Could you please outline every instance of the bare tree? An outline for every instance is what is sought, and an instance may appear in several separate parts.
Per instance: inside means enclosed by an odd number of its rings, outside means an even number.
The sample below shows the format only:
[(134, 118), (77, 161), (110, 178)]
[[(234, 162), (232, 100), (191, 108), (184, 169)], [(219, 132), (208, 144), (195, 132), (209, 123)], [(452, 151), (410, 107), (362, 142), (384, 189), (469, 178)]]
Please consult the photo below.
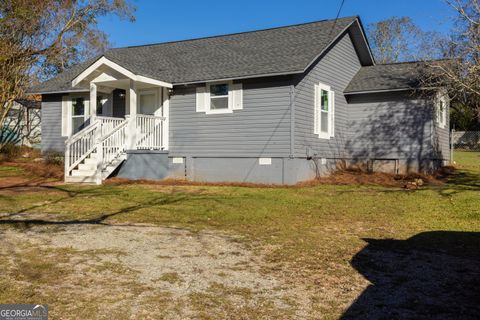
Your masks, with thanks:
[(428, 67), (429, 71), (426, 75), (426, 85), (435, 86), (442, 86), (448, 89), (449, 95), (459, 103), (472, 109), (478, 121), (480, 121), (480, 2), (477, 0), (445, 0), (454, 10), (456, 14), (455, 21), (455, 26), (449, 41), (443, 44), (442, 49), (444, 56), (448, 60), (440, 61), (432, 61), (428, 63)]
[(413, 22), (410, 17), (391, 17), (391, 18), (368, 25), (368, 34), (374, 56), (378, 63), (393, 63), (414, 60), (436, 59), (443, 56), (438, 44), (442, 42), (444, 38), (439, 33), (431, 31), (428, 32), (424, 31)]
[(106, 41), (106, 36), (98, 27), (98, 18), (105, 15), (110, 14), (133, 20), (133, 7), (125, 0), (6, 0), (0, 2), (0, 125), (3, 125), (5, 117), (16, 99), (22, 98), (34, 78), (44, 79), (85, 58), (90, 53), (99, 53), (91, 51), (101, 51)]
[(411, 40), (416, 37), (420, 32), (419, 28), (415, 25), (409, 17), (392, 17), (385, 20), (370, 24), (368, 28), (369, 32), (369, 37), (374, 55), (378, 63), (390, 63), (408, 60), (410, 57), (410, 52)]

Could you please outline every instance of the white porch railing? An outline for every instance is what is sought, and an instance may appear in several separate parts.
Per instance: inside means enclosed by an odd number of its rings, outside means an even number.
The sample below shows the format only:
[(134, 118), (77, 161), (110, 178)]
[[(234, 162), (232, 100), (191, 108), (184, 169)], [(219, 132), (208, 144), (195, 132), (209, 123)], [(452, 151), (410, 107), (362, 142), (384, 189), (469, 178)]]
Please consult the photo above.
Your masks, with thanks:
[(110, 117), (102, 116), (97, 116), (96, 119), (100, 120), (101, 128), (101, 133), (102, 137), (109, 133), (116, 127), (126, 120), (123, 118)]
[(164, 148), (163, 129), (165, 118), (149, 115), (137, 115), (136, 118), (137, 138), (136, 145), (137, 149), (155, 149), (160, 150)]
[(102, 166), (105, 167), (109, 165), (121, 155), (125, 152), (127, 132), (127, 121), (123, 121), (117, 126), (111, 132), (106, 135), (102, 137), (102, 148), (103, 152), (102, 157), (103, 162)]
[(78, 165), (96, 149), (96, 140), (99, 123), (95, 122), (78, 132), (71, 137), (66, 141), (65, 156), (64, 162), (65, 166), (65, 175), (69, 175), (72, 169)]
[(89, 157), (97, 163), (95, 167), (95, 177), (102, 177), (102, 173), (109, 171), (111, 166), (117, 166), (119, 162), (115, 161), (125, 154), (129, 144), (128, 140), (129, 130), (134, 129), (128, 125), (134, 126), (136, 140), (132, 142), (136, 149), (150, 149), (163, 150), (165, 146), (164, 126), (165, 118), (147, 115), (138, 115), (135, 117), (127, 118), (95, 117), (91, 124), (79, 132), (74, 135), (66, 141), (65, 162), (65, 178), (73, 175), (73, 171), (86, 159), (91, 155), (95, 153), (96, 157)]

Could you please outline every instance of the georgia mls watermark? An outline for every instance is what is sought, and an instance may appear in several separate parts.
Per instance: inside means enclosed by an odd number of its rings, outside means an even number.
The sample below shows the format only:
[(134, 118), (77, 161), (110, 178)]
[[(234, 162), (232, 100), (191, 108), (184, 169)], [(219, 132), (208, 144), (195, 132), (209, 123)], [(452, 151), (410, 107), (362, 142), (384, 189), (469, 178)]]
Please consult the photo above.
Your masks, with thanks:
[(0, 304), (0, 320), (48, 320), (48, 305), (32, 304)]

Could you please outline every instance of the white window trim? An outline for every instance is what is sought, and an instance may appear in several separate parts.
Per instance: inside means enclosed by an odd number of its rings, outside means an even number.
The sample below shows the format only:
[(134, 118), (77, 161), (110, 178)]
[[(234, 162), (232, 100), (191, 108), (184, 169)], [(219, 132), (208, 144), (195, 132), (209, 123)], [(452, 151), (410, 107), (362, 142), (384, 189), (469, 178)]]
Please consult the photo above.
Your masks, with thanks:
[[(446, 92), (444, 91), (439, 91), (437, 94), (435, 106), (436, 116), (436, 122), (439, 127), (440, 128), (444, 129), (446, 127), (447, 121), (448, 112), (447, 111), (449, 108), (449, 100)], [(440, 117), (440, 113), (442, 112), (440, 108), (440, 102), (443, 102), (444, 106), (443, 113), (443, 117)], [(440, 121), (441, 118), (443, 118), (443, 121)]]
[(62, 98), (62, 126), (61, 130), (63, 138), (64, 137), (69, 137), (71, 134), (71, 104), (70, 95), (63, 95)]
[[(233, 81), (220, 81), (218, 82), (210, 82), (206, 84), (206, 109), (205, 113), (208, 114), (222, 114), (233, 113), (233, 90), (232, 92)], [(228, 108), (224, 109), (211, 109), (211, 104), (210, 87), (213, 85), (217, 85), (220, 84), (227, 84), (228, 86), (228, 93), (227, 97), (228, 101)]]
[(89, 96), (82, 94), (71, 94), (67, 95), (64, 95), (62, 101), (62, 136), (70, 137), (73, 133), (73, 124), (72, 126), (73, 119), (72, 100), (78, 98), (84, 98), (85, 107), (84, 112), (84, 121), (87, 121), (90, 116), (90, 105)]
[[(335, 96), (334, 92), (331, 87), (322, 83), (315, 84), (314, 96), (314, 133), (318, 135), (318, 138), (328, 140), (334, 137), (334, 132), (335, 128), (334, 124), (335, 118), (334, 113), (335, 115)], [(320, 96), (321, 90), (327, 91), (329, 96), (328, 117), (328, 132), (321, 132), (321, 107)]]
[(70, 135), (73, 135), (73, 118), (80, 118), (81, 116), (82, 115), (76, 116), (73, 115), (73, 99), (82, 98), (84, 99), (84, 112), (83, 116), (84, 122), (87, 121), (90, 116), (90, 108), (89, 97), (87, 97), (83, 95), (71, 95), (69, 100), (70, 116), (70, 121), (69, 119), (70, 125)]

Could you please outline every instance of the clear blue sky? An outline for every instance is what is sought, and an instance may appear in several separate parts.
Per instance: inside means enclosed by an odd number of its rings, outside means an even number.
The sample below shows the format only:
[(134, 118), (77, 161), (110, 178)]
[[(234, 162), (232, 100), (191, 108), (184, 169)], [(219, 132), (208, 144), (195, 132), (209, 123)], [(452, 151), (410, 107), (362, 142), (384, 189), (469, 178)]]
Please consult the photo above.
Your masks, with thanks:
[[(137, 8), (136, 15), (137, 21), (132, 23), (111, 17), (102, 18), (99, 25), (110, 37), (113, 47), (120, 47), (186, 39), (261, 29), (313, 21), (318, 20), (335, 18), (342, 0), (253, 0), (233, 1), (193, 0), (174, 1), (134, 0), (134, 4)], [(410, 16), (423, 30), (446, 32), (451, 28), (451, 17), (453, 13), (443, 0), (346, 0), (339, 16), (359, 15), (364, 25), (394, 16)]]

